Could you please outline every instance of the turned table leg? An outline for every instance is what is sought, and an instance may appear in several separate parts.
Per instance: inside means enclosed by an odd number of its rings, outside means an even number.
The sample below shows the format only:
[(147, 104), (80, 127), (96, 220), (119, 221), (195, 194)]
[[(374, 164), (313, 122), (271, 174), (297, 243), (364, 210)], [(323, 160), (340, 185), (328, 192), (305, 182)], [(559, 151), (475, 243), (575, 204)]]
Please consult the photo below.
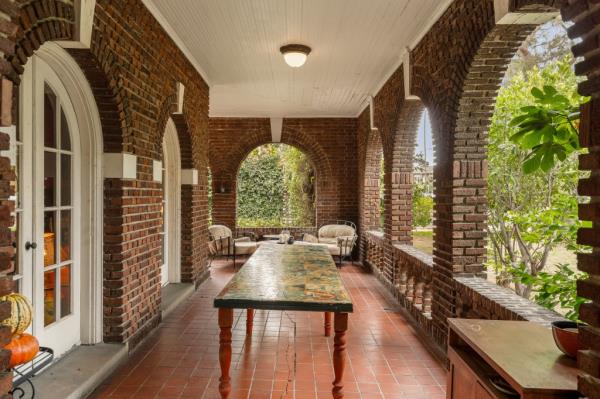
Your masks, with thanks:
[(338, 313), (336, 312), (334, 316), (334, 329), (335, 333), (334, 340), (333, 365), (335, 378), (333, 382), (332, 394), (335, 399), (343, 398), (343, 377), (345, 365), (346, 351), (346, 333), (348, 325), (348, 313)]
[(226, 399), (231, 391), (231, 379), (229, 375), (232, 353), (232, 349), (231, 345), (232, 335), (231, 330), (233, 322), (233, 309), (219, 308), (218, 313), (218, 321), (220, 329), (219, 344), (219, 360), (221, 371), (219, 389), (222, 399)]
[(253, 325), (254, 313), (254, 309), (247, 309), (246, 331), (246, 335), (251, 337), (253, 330)]
[(329, 337), (331, 334), (331, 319), (332, 313), (330, 312), (324, 312), (324, 333), (326, 337)]

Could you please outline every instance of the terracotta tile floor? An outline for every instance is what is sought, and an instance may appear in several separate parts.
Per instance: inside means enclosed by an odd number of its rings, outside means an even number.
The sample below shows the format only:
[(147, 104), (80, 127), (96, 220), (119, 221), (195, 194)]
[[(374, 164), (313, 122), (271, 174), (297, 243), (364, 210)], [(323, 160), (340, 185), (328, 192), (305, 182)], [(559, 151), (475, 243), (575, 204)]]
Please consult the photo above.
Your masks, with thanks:
[[(233, 275), (233, 269), (228, 262), (214, 262), (211, 276), (190, 299), (177, 308), (128, 360), (127, 364), (120, 368), (93, 393), (91, 398), (187, 398), (220, 399), (217, 388), (219, 379), (217, 313), (212, 304), (213, 298)], [(374, 276), (348, 264), (340, 269), (343, 279), (352, 296), (355, 311), (349, 319), (346, 372), (344, 377), (345, 399), (380, 399), (413, 398), (441, 399), (445, 397), (445, 370), (417, 339), (416, 333), (401, 314), (385, 309), (394, 308), (379, 291), (383, 289)], [(232, 373), (233, 390), (230, 399), (331, 398), (333, 338), (323, 337), (323, 313), (256, 311), (252, 340), (245, 340), (245, 312), (236, 310), (234, 319)]]

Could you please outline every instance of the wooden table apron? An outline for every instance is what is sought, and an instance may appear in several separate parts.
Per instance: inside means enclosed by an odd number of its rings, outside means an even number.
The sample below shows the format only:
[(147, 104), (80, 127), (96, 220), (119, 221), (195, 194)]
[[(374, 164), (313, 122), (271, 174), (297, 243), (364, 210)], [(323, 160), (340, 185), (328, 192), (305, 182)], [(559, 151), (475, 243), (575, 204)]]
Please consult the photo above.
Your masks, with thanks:
[(333, 259), (327, 249), (321, 246), (299, 245), (283, 245), (270, 243), (261, 245), (241, 269), (214, 299), (214, 306), (219, 309), (218, 319), (220, 330), (219, 358), (221, 370), (219, 389), (222, 398), (226, 399), (231, 391), (231, 382), (229, 374), (232, 353), (231, 344), (233, 317), (233, 309), (247, 309), (246, 335), (252, 335), (254, 309), (270, 310), (315, 311), (324, 312), (324, 334), (329, 337), (331, 328), (331, 316), (333, 312), (334, 344), (333, 360), (334, 370), (334, 378), (332, 392), (334, 398), (343, 398), (343, 386), (342, 382), (345, 364), (346, 348), (346, 334), (348, 323), (348, 313), (353, 312), (353, 306), (349, 295), (342, 282)]

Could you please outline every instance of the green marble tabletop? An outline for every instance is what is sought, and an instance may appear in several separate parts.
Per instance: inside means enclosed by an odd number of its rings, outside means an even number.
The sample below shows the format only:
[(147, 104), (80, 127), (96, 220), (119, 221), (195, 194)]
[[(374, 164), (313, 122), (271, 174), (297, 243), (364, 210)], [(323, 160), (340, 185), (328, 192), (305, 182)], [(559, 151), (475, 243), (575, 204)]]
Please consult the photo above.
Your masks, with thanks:
[(313, 311), (352, 312), (353, 308), (350, 297), (344, 286), (334, 262), (326, 247), (307, 245), (291, 245), (271, 243), (263, 243), (213, 301), (216, 308), (228, 308)]

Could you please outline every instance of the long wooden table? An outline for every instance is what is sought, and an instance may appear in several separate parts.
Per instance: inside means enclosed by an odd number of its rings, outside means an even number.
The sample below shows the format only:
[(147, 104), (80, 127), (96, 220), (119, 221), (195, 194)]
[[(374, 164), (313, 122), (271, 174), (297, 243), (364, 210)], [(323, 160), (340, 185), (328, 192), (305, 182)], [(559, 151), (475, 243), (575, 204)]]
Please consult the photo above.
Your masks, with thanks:
[(331, 314), (334, 313), (334, 351), (333, 355), (334, 377), (332, 392), (334, 398), (343, 398), (343, 376), (345, 364), (346, 334), (348, 323), (348, 313), (353, 311), (353, 306), (349, 295), (342, 282), (335, 264), (327, 249), (321, 246), (299, 245), (284, 245), (273, 243), (265, 243), (254, 253), (242, 268), (223, 289), (214, 300), (214, 305), (218, 309), (218, 319), (220, 330), (219, 358), (221, 370), (219, 389), (222, 398), (226, 399), (231, 391), (231, 382), (229, 374), (232, 353), (231, 344), (233, 317), (233, 309), (247, 309), (246, 334), (252, 335), (254, 309), (272, 310), (313, 311), (324, 312), (324, 328), (326, 337), (330, 335), (331, 323)]

